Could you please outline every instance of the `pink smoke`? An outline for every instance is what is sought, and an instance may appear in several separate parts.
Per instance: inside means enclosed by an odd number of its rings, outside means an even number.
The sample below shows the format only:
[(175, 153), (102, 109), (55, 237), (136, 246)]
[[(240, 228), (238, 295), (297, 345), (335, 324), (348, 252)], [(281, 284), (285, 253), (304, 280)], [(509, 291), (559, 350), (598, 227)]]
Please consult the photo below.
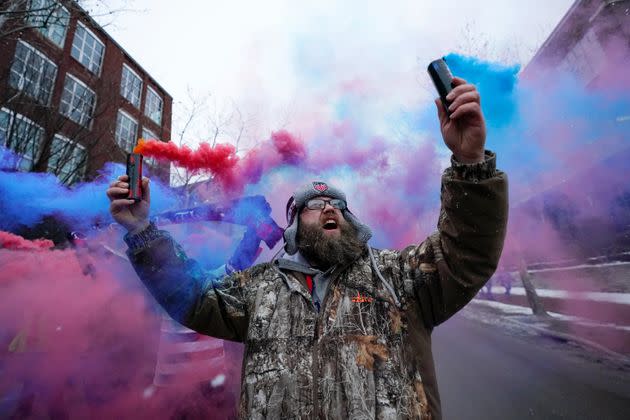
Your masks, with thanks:
[(271, 134), (271, 142), (264, 142), (258, 147), (248, 152), (243, 158), (239, 158), (235, 146), (228, 144), (218, 144), (213, 147), (206, 143), (201, 143), (197, 150), (193, 150), (185, 146), (178, 146), (171, 142), (166, 143), (154, 140), (140, 141), (134, 151), (157, 159), (168, 160), (194, 173), (207, 173), (213, 175), (228, 195), (241, 194), (246, 184), (256, 184), (264, 174), (282, 165), (297, 165), (305, 159), (306, 155), (303, 143), (297, 138), (285, 130), (280, 130)]
[[(171, 388), (151, 389), (157, 355), (161, 315), (151, 297), (147, 295), (128, 262), (104, 249), (83, 253), (67, 250), (22, 253), (18, 259), (12, 251), (0, 250), (0, 285), (2, 289), (0, 295), (0, 357), (3, 362), (3, 373), (0, 377), (0, 390), (15, 397), (13, 409), (19, 416), (31, 418), (47, 418), (55, 413), (63, 413), (69, 418), (127, 418), (131, 413), (138, 418), (172, 418), (175, 409), (205, 405), (206, 412), (216, 412), (217, 416), (226, 417), (236, 410), (230, 403), (225, 404), (225, 394), (220, 392), (212, 398), (202, 398), (194, 385), (184, 377)], [(239, 360), (231, 359), (222, 372), (229, 375), (226, 390), (237, 393)], [(90, 273), (84, 274), (82, 259), (87, 259), (94, 269)], [(217, 406), (219, 400), (223, 400), (224, 406)]]
[(0, 249), (25, 250), (30, 250), (37, 251), (46, 250), (51, 248), (55, 245), (52, 240), (44, 239), (27, 240), (20, 236), (8, 232), (0, 231)]

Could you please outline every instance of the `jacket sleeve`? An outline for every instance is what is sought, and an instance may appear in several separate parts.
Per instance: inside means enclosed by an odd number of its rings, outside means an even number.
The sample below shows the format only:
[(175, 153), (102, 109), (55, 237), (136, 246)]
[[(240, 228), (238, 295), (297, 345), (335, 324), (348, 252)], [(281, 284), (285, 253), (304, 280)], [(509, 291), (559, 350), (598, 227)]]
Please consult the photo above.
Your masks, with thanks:
[(504, 173), (496, 170), (496, 155), (486, 150), (485, 161), (477, 164), (463, 165), (452, 159), (452, 166), (443, 173), (441, 192), (441, 208), (437, 231), (418, 246), (407, 248), (402, 254), (403, 271), (406, 278), (411, 279), (419, 308), (426, 327), (431, 328), (445, 321), (469, 302), (493, 274), (498, 264), (505, 238), (508, 212), (508, 197), (507, 178)]
[(248, 272), (237, 272), (230, 275), (221, 277), (202, 270), (194, 260), (187, 257), (180, 245), (175, 242), (167, 232), (159, 230), (152, 224), (143, 231), (133, 236), (125, 235), (125, 240), (129, 246), (127, 253), (131, 262), (139, 277), (160, 305), (168, 312), (171, 317), (185, 326), (206, 335), (234, 341), (244, 341), (248, 325), (248, 307), (246, 301), (246, 284), (249, 277)]

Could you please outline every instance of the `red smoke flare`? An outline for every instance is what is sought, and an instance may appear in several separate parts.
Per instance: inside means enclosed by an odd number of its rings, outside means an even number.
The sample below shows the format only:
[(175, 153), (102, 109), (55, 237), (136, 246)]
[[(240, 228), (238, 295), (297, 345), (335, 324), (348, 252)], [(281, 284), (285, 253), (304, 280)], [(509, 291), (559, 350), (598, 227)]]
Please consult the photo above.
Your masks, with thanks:
[(8, 232), (0, 231), (0, 248), (15, 250), (46, 250), (52, 248), (54, 245), (53, 241), (46, 239), (27, 240), (22, 237)]
[(281, 130), (276, 132), (272, 133), (271, 138), (275, 148), (282, 158), (283, 163), (294, 164), (298, 164), (304, 160), (306, 156), (306, 151), (303, 144), (286, 130)]
[(134, 149), (134, 153), (140, 153), (147, 156), (170, 161), (179, 166), (196, 173), (206, 172), (211, 173), (220, 184), (224, 190), (234, 193), (240, 193), (246, 184), (258, 183), (262, 175), (282, 165), (297, 165), (306, 159), (306, 149), (301, 141), (285, 130), (281, 130), (271, 134), (271, 142), (266, 142), (257, 148), (250, 151), (241, 159), (237, 156), (234, 146), (227, 144), (218, 144), (213, 148), (207, 143), (201, 143), (198, 149), (193, 151), (189, 147), (153, 140), (144, 140), (140, 139), (138, 144)]
[(138, 153), (159, 159), (168, 160), (172, 162), (176, 165), (192, 171), (208, 171), (216, 174), (220, 174), (230, 170), (235, 166), (238, 160), (234, 146), (227, 144), (218, 144), (213, 148), (207, 143), (201, 143), (198, 149), (195, 152), (186, 146), (178, 146), (171, 142), (163, 142), (155, 140), (146, 140), (140, 139), (137, 146), (134, 149), (134, 153)]

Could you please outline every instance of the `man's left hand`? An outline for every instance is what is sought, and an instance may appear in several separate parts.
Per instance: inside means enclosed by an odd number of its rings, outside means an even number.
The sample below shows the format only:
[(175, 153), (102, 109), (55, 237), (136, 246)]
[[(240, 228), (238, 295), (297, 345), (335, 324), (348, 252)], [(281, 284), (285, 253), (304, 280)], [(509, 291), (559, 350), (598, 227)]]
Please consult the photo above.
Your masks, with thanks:
[(453, 89), (446, 98), (450, 104), (449, 109), (451, 113), (449, 118), (439, 98), (435, 101), (438, 111), (442, 135), (445, 143), (452, 152), (458, 162), (467, 164), (480, 162), (484, 160), (486, 133), (485, 121), (480, 106), (480, 96), (475, 86), (458, 77), (453, 77)]

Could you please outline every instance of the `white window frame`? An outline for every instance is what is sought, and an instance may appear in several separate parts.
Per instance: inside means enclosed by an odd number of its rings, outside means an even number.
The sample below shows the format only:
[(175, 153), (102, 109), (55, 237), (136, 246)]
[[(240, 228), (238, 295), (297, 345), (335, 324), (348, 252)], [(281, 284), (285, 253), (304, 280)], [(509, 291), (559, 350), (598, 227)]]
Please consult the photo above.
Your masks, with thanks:
[(10, 130), (12, 121), (12, 117), (13, 113), (12, 111), (6, 108), (2, 107), (1, 109), (0, 107), (0, 112), (6, 113), (8, 116), (7, 123), (6, 127), (0, 125), (0, 134), (2, 134), (0, 137), (0, 146), (5, 147), (6, 149), (7, 134)]
[[(161, 126), (164, 109), (164, 100), (159, 93), (150, 86), (147, 86), (147, 92), (145, 100), (145, 107), (144, 114), (157, 124)], [(160, 111), (158, 120), (154, 119), (148, 109), (149, 105), (149, 91), (153, 94), (158, 98), (161, 103)]]
[[(141, 132), (142, 130), (142, 136), (143, 140), (152, 139), (160, 141), (159, 137), (152, 131), (144, 126), (143, 126)], [(158, 163), (156, 159), (152, 157), (144, 157), (143, 160), (146, 164), (152, 167), (156, 167)], [(145, 136), (145, 132), (147, 135), (149, 136)]]
[[(4, 127), (4, 126), (0, 124), (0, 133), (4, 133), (3, 134), (0, 138), (1, 142), (0, 141), (0, 146), (4, 147), (5, 146), (6, 136), (6, 132), (8, 128), (10, 121), (10, 117), (7, 122), (7, 127)], [(0, 107), (0, 112), (2, 112), (6, 113), (10, 115), (10, 110), (3, 107), (1, 109)]]
[[(31, 8), (36, 7), (42, 8), (52, 6), (56, 4), (55, 9), (50, 16), (50, 19), (47, 26), (41, 26), (45, 22), (38, 21), (38, 18), (44, 17), (36, 14), (32, 14), (29, 17), (29, 24), (36, 25), (35, 29), (57, 46), (63, 49), (71, 16), (68, 9), (58, 1), (54, 0), (30, 0), (29, 4)], [(61, 38), (58, 43), (55, 37), (55, 32), (59, 27), (63, 27)], [(66, 15), (66, 17), (59, 16), (59, 10), (62, 10)], [(67, 19), (65, 23), (60, 21), (63, 19)], [(34, 5), (37, 1), (37, 6)]]
[[(48, 158), (47, 171), (51, 173), (60, 172), (56, 176), (66, 184), (71, 184), (76, 180), (82, 179), (85, 173), (87, 162), (87, 151), (85, 147), (77, 142), (74, 142), (70, 139), (58, 133), (54, 135), (54, 137), (51, 146), (51, 154)], [(72, 147), (71, 154), (68, 161), (63, 164), (61, 169), (57, 164), (53, 165), (51, 163), (52, 154), (54, 150), (55, 142), (57, 140), (70, 145), (64, 145), (64, 147)], [(85, 154), (85, 161), (79, 170), (76, 169), (82, 161), (76, 159), (81, 157), (76, 155), (77, 150)], [(69, 171), (65, 171), (64, 167), (70, 163), (71, 167)], [(68, 175), (72, 173), (72, 177)]]
[[(73, 44), (71, 48), (71, 56), (75, 59), (85, 67), (91, 72), (99, 76), (100, 76), (104, 59), (106, 46), (95, 33), (91, 30), (84, 24), (78, 20), (77, 24), (77, 28), (74, 33)], [(75, 47), (75, 42), (77, 39), (77, 30), (79, 26), (88, 34), (94, 38), (96, 42), (102, 46), (102, 54), (98, 63), (96, 69), (91, 68), (91, 64), (93, 64), (92, 58), (91, 56), (87, 58), (88, 64), (84, 63), (83, 60), (84, 56), (87, 57), (87, 55), (84, 50), (85, 42), (83, 44), (81, 49), (76, 48), (79, 52), (79, 57), (75, 57), (74, 53)]]
[[(118, 112), (116, 122), (115, 140), (122, 150), (128, 153), (132, 151), (136, 144), (139, 125), (137, 120), (128, 113), (121, 109), (119, 109)], [(121, 119), (118, 117), (121, 115), (129, 119), (135, 123), (135, 131), (133, 134), (133, 139), (122, 139), (120, 135), (120, 130), (121, 126), (120, 123)]]
[[(25, 58), (23, 71), (20, 75), (15, 68), (17, 61), (18, 46), (16, 45), (15, 52), (9, 75), (9, 85), (33, 98), (38, 102), (44, 105), (49, 105), (52, 97), (58, 70), (58, 66), (44, 54), (28, 43), (22, 40), (18, 40), (18, 45), (24, 46), (28, 52)], [(30, 59), (33, 53), (43, 60), (37, 70), (37, 76), (35, 81), (30, 81), (27, 83), (34, 83), (34, 92), (29, 91), (30, 85), (25, 86), (26, 75), (32, 63)], [(54, 70), (52, 74), (52, 79), (48, 90), (42, 90), (42, 84), (45, 72), (42, 63), (50, 64)], [(12, 83), (14, 74), (18, 79), (17, 84)], [(47, 92), (47, 96), (37, 95), (42, 92)]]
[[(151, 139), (160, 140), (158, 136), (151, 130), (143, 126), (142, 129), (142, 138), (146, 140), (147, 139)], [(146, 133), (151, 136), (149, 137), (145, 137), (145, 133)]]
[(568, 52), (559, 65), (560, 69), (568, 71), (576, 75), (587, 85), (598, 76), (607, 60), (604, 50), (594, 30), (591, 27), (583, 36)]
[[(39, 158), (42, 152), (42, 143), (45, 133), (43, 127), (33, 121), (29, 118), (19, 113), (3, 107), (0, 111), (7, 113), (9, 116), (7, 128), (3, 128), (4, 134), (4, 143), (2, 146), (6, 148), (7, 137), (7, 133), (12, 132), (14, 128), (14, 124), (19, 120), (35, 128), (39, 133), (39, 138), (37, 148), (34, 154), (24, 154), (14, 148), (9, 148), (13, 153), (19, 157), (19, 159), (16, 163), (17, 169), (24, 171), (28, 171), (32, 170), (34, 162)], [(28, 151), (32, 150), (32, 146), (27, 146)], [(24, 166), (24, 162), (29, 162), (28, 166)], [(30, 142), (30, 138), (26, 141)]]
[[(121, 72), (121, 90), (120, 94), (138, 109), (140, 109), (141, 101), (142, 90), (143, 84), (142, 77), (134, 71), (131, 67), (124, 63)], [(134, 102), (133, 97), (133, 93), (131, 89), (126, 89), (130, 83), (124, 84), (125, 80), (124, 76), (126, 70), (131, 73), (132, 77), (136, 77), (140, 83), (138, 88), (136, 102)], [(132, 93), (132, 98), (127, 96), (125, 90)]]
[[(83, 82), (75, 76), (70, 73), (66, 73), (66, 79), (64, 83), (63, 89), (60, 101), (60, 112), (65, 116), (76, 123), (85, 127), (91, 129), (92, 124), (94, 117), (93, 113), (95, 112), (97, 103), (97, 96), (95, 91), (90, 88), (87, 84)], [(81, 113), (81, 117), (78, 119), (81, 121), (76, 121), (73, 117), (72, 109), (69, 108), (74, 107), (75, 89), (73, 89), (70, 103), (68, 105), (69, 109), (68, 113), (64, 112), (64, 100), (66, 89), (66, 83), (68, 78), (71, 78), (75, 83), (80, 85), (87, 90), (92, 93), (94, 99), (92, 104), (92, 108), (89, 110), (89, 114), (87, 116), (87, 121), (83, 121), (86, 114), (82, 108)]]

